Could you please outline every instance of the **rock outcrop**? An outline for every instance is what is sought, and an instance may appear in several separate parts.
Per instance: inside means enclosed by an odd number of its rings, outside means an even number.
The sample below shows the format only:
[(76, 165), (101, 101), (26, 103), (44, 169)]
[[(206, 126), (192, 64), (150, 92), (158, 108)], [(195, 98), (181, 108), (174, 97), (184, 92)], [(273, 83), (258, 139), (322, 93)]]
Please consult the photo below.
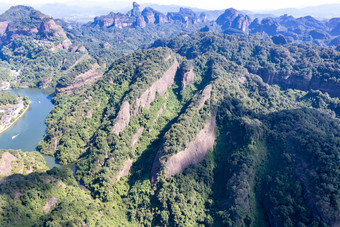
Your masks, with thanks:
[(59, 199), (53, 196), (49, 201), (47, 201), (43, 208), (44, 212), (48, 213), (50, 211), (51, 207), (56, 205), (58, 200)]
[[(206, 153), (213, 147), (215, 139), (215, 134), (214, 130), (215, 126), (216, 116), (211, 115), (210, 120), (206, 122), (202, 128), (197, 134), (191, 142), (187, 145), (185, 149), (176, 153), (172, 154), (164, 154), (164, 150), (166, 142), (164, 143), (162, 148), (158, 151), (154, 160), (151, 172), (151, 180), (152, 184), (155, 184), (159, 176), (163, 175), (168, 178), (176, 174), (181, 172), (186, 169), (190, 165), (199, 163), (204, 160)], [(192, 110), (199, 112), (204, 106), (206, 101), (211, 98), (212, 85), (210, 84), (205, 87), (205, 88), (197, 97), (197, 99), (190, 108), (194, 108)]]
[(168, 20), (171, 21), (178, 21), (186, 24), (191, 23), (191, 24), (195, 24), (201, 21), (199, 17), (197, 16), (195, 12), (194, 13), (191, 9), (185, 8), (180, 8), (179, 12), (169, 12), (167, 15)]
[(114, 13), (112, 12), (105, 16), (96, 17), (91, 25), (95, 26), (97, 25), (101, 27), (115, 27), (120, 28), (131, 27), (129, 28), (135, 27), (139, 27), (143, 28), (148, 24), (154, 24), (167, 23), (168, 21), (167, 17), (162, 13), (155, 10), (149, 7), (146, 8), (141, 12), (139, 3), (133, 2), (133, 9), (126, 14), (118, 13)]
[(12, 162), (18, 159), (12, 154), (8, 152), (3, 152), (0, 161), (0, 175), (8, 175), (12, 174)]
[(242, 31), (242, 32), (246, 32), (249, 26), (251, 21), (249, 17), (246, 15), (241, 14), (236, 10), (232, 8), (228, 8), (230, 9), (225, 10), (225, 12), (217, 18), (216, 23), (221, 26), (223, 30), (230, 28)]
[(117, 115), (116, 120), (113, 126), (113, 132), (118, 135), (121, 131), (123, 131), (130, 121), (130, 116), (131, 118), (130, 111), (130, 105), (128, 101), (125, 101), (122, 105)]
[(149, 109), (151, 104), (155, 99), (158, 93), (161, 97), (166, 93), (167, 89), (173, 85), (175, 76), (179, 65), (176, 59), (172, 66), (164, 73), (162, 77), (157, 80), (148, 88), (142, 93), (142, 95), (131, 103), (128, 101), (124, 101), (117, 115), (115, 122), (113, 126), (113, 132), (118, 135), (121, 131), (123, 131), (128, 124), (132, 115), (135, 116), (138, 114), (141, 107)]
[(146, 7), (142, 12), (142, 16), (143, 16), (146, 23), (149, 24), (156, 24), (167, 23), (168, 21), (167, 17), (162, 13), (155, 10), (149, 7)]
[(133, 163), (133, 159), (130, 158), (125, 161), (121, 170), (118, 174), (116, 178), (118, 182), (122, 177), (123, 177), (127, 176), (129, 173), (131, 167)]
[(194, 12), (190, 9), (184, 8), (180, 8), (179, 12), (170, 12), (166, 15), (151, 8), (147, 6), (141, 13), (140, 5), (135, 2), (133, 4), (133, 9), (126, 14), (112, 12), (105, 16), (96, 17), (93, 22), (91, 26), (110, 27), (116, 27), (120, 28), (129, 27), (139, 27), (143, 28), (148, 24), (159, 24), (172, 22), (177, 21), (186, 24), (195, 24), (201, 22), (207, 22), (207, 17), (203, 12), (199, 16)]
[[(91, 65), (93, 66), (88, 71), (78, 74), (73, 80), (73, 82), (65, 86), (59, 87), (59, 84), (56, 90), (58, 93), (62, 93), (68, 95), (75, 91), (77, 89), (81, 87), (83, 87), (92, 83), (103, 76), (104, 73), (103, 72), (100, 67), (97, 63)], [(41, 83), (41, 87), (43, 86)]]
[(215, 140), (215, 130), (214, 132), (215, 124), (215, 116), (212, 116), (210, 121), (206, 123), (205, 127), (198, 133), (195, 140), (189, 143), (188, 147), (184, 150), (170, 157), (167, 161), (165, 165), (165, 176), (167, 179), (176, 174), (184, 171), (188, 167), (193, 164), (197, 164), (203, 161), (207, 152), (213, 147)]

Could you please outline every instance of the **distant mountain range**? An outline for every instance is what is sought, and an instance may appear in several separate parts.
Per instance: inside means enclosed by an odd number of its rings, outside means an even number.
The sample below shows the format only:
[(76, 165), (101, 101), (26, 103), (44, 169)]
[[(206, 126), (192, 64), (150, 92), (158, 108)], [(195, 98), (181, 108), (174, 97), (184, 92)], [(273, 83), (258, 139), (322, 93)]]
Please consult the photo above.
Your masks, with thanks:
[[(85, 23), (93, 19), (95, 16), (108, 14), (110, 12), (121, 12), (125, 13), (130, 10), (131, 4), (130, 2), (117, 1), (113, 2), (102, 2), (99, 7), (98, 2), (86, 1), (81, 4), (75, 2), (63, 3), (35, 4), (29, 4), (35, 8), (55, 18), (64, 19), (68, 21), (76, 21)], [(330, 18), (339, 16), (340, 8), (340, 4), (325, 4), (325, 5), (305, 7), (306, 8), (290, 8), (266, 11), (258, 11), (240, 10), (252, 18), (262, 18), (270, 16), (278, 16), (286, 14), (296, 17), (300, 17), (309, 15), (318, 18)], [(150, 7), (158, 11), (166, 14), (168, 12), (177, 12), (183, 6), (177, 5), (162, 5), (149, 3), (140, 4), (141, 8)], [(205, 12), (208, 20), (216, 20), (224, 11), (224, 9), (220, 10), (208, 10), (191, 7), (186, 7), (197, 13)], [(10, 4), (1, 4), (0, 9), (1, 13), (7, 10), (10, 6)]]

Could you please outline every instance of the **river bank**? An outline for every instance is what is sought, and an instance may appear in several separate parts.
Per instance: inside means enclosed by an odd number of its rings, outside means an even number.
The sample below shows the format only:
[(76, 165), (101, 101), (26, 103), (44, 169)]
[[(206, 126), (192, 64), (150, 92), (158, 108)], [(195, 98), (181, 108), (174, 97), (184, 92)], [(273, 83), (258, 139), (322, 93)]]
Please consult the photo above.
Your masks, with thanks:
[[(8, 122), (4, 122), (4, 124), (0, 126), (0, 134), (7, 130), (12, 126), (26, 113), (30, 106), (30, 102), (29, 102), (26, 107), (20, 115), (20, 111), (26, 106), (22, 106), (22, 108), (15, 109), (13, 114), (13, 116), (11, 112), (10, 115), (10, 120), (9, 118)], [(21, 100), (22, 102), (24, 101), (22, 100)], [(11, 120), (14, 119), (13, 121)], [(16, 112), (17, 110), (17, 114)]]

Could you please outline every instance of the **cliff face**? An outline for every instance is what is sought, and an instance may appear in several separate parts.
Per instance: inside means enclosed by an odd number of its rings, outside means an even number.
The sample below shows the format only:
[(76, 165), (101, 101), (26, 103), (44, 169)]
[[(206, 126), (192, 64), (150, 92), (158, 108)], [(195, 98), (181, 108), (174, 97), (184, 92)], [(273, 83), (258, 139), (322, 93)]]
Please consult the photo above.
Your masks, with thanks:
[(147, 6), (142, 12), (139, 5), (135, 2), (133, 4), (133, 9), (126, 14), (116, 13), (111, 12), (111, 13), (105, 16), (96, 17), (91, 25), (94, 26), (98, 25), (101, 27), (116, 27), (120, 28), (129, 27), (139, 27), (143, 28), (148, 24), (155, 24), (170, 23), (176, 21), (178, 21), (185, 24), (189, 23), (194, 24), (201, 22), (207, 22), (207, 17), (203, 12), (199, 16), (191, 10), (186, 8), (180, 8), (179, 12), (170, 12), (166, 15), (151, 8)]
[(263, 33), (269, 35), (269, 36), (284, 35), (288, 42), (298, 41), (307, 42), (312, 42), (320, 46), (336, 46), (339, 44), (333, 39), (340, 35), (339, 24), (339, 18), (334, 18), (328, 21), (324, 21), (318, 20), (310, 16), (295, 18), (286, 14), (279, 17), (267, 17), (262, 19), (256, 18), (253, 21), (247, 16), (234, 9), (230, 8), (217, 18), (216, 23), (228, 34), (243, 32), (248, 33)]
[(167, 161), (165, 165), (165, 176), (167, 179), (176, 174), (184, 171), (188, 167), (193, 164), (197, 164), (203, 161), (207, 152), (213, 147), (215, 140), (215, 135), (214, 131), (215, 125), (215, 116), (212, 116), (209, 122), (207, 122), (205, 126), (197, 135), (194, 141), (191, 142), (186, 149), (170, 157)]
[(130, 27), (130, 28), (135, 27), (139, 27), (143, 28), (148, 24), (154, 24), (167, 23), (168, 21), (167, 17), (163, 14), (149, 7), (145, 8), (141, 13), (140, 5), (133, 1), (133, 9), (126, 14), (118, 13), (114, 13), (112, 12), (105, 16), (96, 17), (91, 25), (95, 26), (98, 25), (101, 27), (115, 27), (119, 28)]
[(186, 24), (189, 23), (195, 24), (201, 21), (199, 17), (197, 16), (195, 12), (194, 13), (191, 9), (185, 8), (180, 8), (179, 12), (169, 12), (167, 15), (168, 20), (171, 21), (179, 21)]
[(225, 10), (225, 12), (217, 18), (216, 23), (221, 26), (223, 30), (230, 28), (242, 31), (243, 32), (245, 32), (248, 28), (250, 24), (251, 21), (249, 17), (246, 15), (241, 14), (236, 10), (232, 8)]
[(158, 93), (161, 97), (166, 93), (167, 89), (173, 85), (175, 76), (179, 65), (176, 59), (172, 66), (165, 72), (161, 78), (152, 83), (152, 85), (143, 92), (141, 96), (137, 98), (130, 104), (129, 101), (124, 101), (124, 102), (117, 115), (116, 120), (113, 126), (113, 132), (118, 135), (121, 131), (123, 131), (128, 124), (130, 120), (131, 116), (136, 116), (140, 112), (140, 108), (145, 108), (149, 109), (151, 104), (155, 99)]
[(149, 7), (146, 7), (141, 13), (144, 18), (145, 22), (148, 24), (156, 24), (167, 23), (168, 21), (167, 17), (162, 13), (155, 10)]
[[(210, 113), (209, 116), (201, 125), (201, 130), (197, 131), (197, 134), (193, 134), (190, 142), (184, 149), (179, 151), (175, 153), (173, 152), (169, 153), (166, 151), (168, 145), (173, 143), (165, 140), (160, 149), (157, 153), (152, 166), (151, 175), (151, 180), (152, 184), (156, 183), (162, 175), (167, 179), (174, 175), (182, 172), (192, 164), (197, 164), (203, 161), (208, 151), (213, 147), (215, 140), (215, 128), (216, 116)], [(191, 107), (188, 107), (187, 113), (192, 111), (196, 113), (194, 114), (200, 115), (200, 111), (211, 97), (212, 87), (209, 83), (201, 93), (197, 95), (195, 101), (192, 101)], [(178, 129), (175, 129), (175, 131), (179, 131), (184, 130), (181, 122), (178, 122)], [(183, 117), (186, 119), (193, 117), (193, 113), (187, 115), (184, 112)], [(172, 132), (171, 129), (167, 132), (171, 134), (173, 133), (176, 134), (176, 132)], [(180, 146), (184, 144), (176, 144)]]

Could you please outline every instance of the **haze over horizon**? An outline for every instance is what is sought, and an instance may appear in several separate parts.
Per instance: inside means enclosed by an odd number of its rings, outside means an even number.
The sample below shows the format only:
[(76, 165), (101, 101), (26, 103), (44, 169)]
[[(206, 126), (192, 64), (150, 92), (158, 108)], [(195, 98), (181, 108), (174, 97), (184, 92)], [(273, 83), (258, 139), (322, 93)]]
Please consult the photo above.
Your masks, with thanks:
[[(137, 1), (140, 4), (145, 4), (152, 3), (150, 4), (169, 5), (179, 5), (210, 10), (219, 10), (229, 8), (231, 7), (240, 10), (249, 10), (258, 11), (273, 10), (287, 8), (301, 8), (311, 6), (315, 6), (327, 4), (340, 4), (340, 0), (302, 0), (298, 1), (294, 0), (279, 1), (261, 0), (256, 1), (244, 0), (231, 0), (227, 1), (213, 0), (208, 1), (200, 0), (189, 0), (180, 3), (175, 0), (141, 0)], [(12, 5), (16, 5), (20, 4), (33, 6), (36, 5), (49, 4), (60, 3), (82, 7), (91, 5), (95, 6), (106, 5), (116, 5), (117, 9), (126, 7), (126, 5), (130, 5), (134, 1), (128, 0), (111, 1), (109, 0), (101, 0), (93, 1), (89, 0), (85, 1), (81, 1), (81, 5), (79, 1), (71, 0), (55, 0), (51, 1), (43, 0), (0, 0), (1, 3)]]

